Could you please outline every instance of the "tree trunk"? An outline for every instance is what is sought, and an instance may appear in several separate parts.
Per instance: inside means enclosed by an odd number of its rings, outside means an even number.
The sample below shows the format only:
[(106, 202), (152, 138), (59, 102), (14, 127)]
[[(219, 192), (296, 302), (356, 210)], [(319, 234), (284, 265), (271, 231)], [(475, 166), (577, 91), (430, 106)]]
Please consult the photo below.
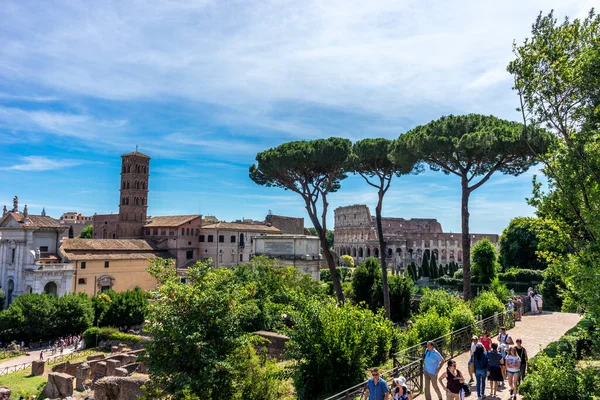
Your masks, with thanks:
[(471, 298), (470, 254), (470, 249), (469, 216), (468, 204), (470, 192), (468, 182), (464, 176), (462, 179), (462, 202), (461, 211), (462, 233), (463, 270), (464, 283), (463, 284), (463, 300), (470, 300)]
[(387, 249), (382, 227), (382, 211), (383, 193), (379, 192), (379, 198), (378, 203), (376, 207), (376, 220), (379, 243), (381, 263), (382, 278), (383, 294), (384, 306), (386, 317), (389, 319), (391, 315), (391, 310), (389, 293), (388, 278), (386, 260), (386, 254)]
[(307, 202), (306, 207), (308, 214), (319, 237), (322, 251), (328, 266), (336, 295), (338, 301), (342, 303), (345, 302), (345, 298), (338, 274), (336, 268), (335, 261), (329, 249), (325, 231), (322, 224), (312, 210), (309, 204)]

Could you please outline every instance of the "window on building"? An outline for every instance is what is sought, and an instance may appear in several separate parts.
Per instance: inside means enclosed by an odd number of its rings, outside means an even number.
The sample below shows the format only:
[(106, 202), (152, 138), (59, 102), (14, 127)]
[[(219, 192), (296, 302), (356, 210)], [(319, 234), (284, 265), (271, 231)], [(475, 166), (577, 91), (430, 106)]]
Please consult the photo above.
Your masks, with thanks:
[(87, 262), (83, 261), (81, 263), (81, 269), (86, 269), (86, 263)]
[(186, 284), (186, 279), (185, 277), (181, 277), (180, 279), (180, 283), (185, 284)]
[(235, 254), (231, 254), (231, 261), (232, 263), (235, 262)]
[(166, 236), (166, 235), (167, 230), (166, 229), (162, 229), (161, 232), (161, 236)]
[(181, 228), (181, 236), (185, 235), (185, 228)]
[(169, 236), (174, 236), (175, 234), (175, 230), (171, 230), (173, 229), (169, 230)]
[(154, 228), (154, 235), (158, 235), (158, 229), (156, 228)]
[(190, 242), (189, 240), (188, 245), (191, 246), (192, 244), (191, 240)]
[(11, 263), (15, 264), (13, 263), (15, 263), (16, 253), (16, 249), (12, 249)]
[(239, 261), (242, 262), (243, 260), (243, 253), (239, 255)]
[(208, 242), (213, 242), (213, 235), (208, 235)]
[(200, 235), (199, 240), (201, 242), (205, 242), (205, 235)]
[(186, 259), (189, 260), (193, 259), (193, 255), (194, 251), (192, 250), (186, 250)]
[(86, 283), (86, 279), (84, 278), (79, 278), (78, 280), (78, 284), (81, 285), (85, 285)]
[(219, 243), (224, 243), (224, 235), (219, 235)]
[(116, 238), (116, 234), (114, 233), (113, 232), (113, 237), (111, 238), (115, 239)]
[(48, 246), (40, 246), (40, 252), (48, 252)]
[(104, 264), (104, 268), (109, 268), (109, 261), (105, 261)]
[(236, 241), (236, 236), (234, 235), (232, 235), (230, 241), (231, 239), (231, 243), (235, 243)]

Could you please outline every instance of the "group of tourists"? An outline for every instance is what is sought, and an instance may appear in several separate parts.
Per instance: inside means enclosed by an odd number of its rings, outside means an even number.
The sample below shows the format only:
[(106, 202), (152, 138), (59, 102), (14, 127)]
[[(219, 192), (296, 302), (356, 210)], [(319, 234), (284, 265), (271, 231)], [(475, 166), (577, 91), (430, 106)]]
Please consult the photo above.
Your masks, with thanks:
[(542, 296), (541, 295), (536, 288), (529, 287), (527, 296), (529, 301), (531, 302), (531, 312), (535, 314), (542, 314), (543, 302)]
[[(468, 384), (476, 382), (477, 400), (485, 399), (486, 380), (490, 382), (490, 396), (497, 396), (498, 386), (504, 386), (507, 380), (511, 398), (516, 400), (519, 384), (525, 376), (528, 359), (527, 352), (522, 345), (522, 339), (513, 340), (504, 327), (501, 327), (496, 343), (485, 330), (481, 337), (473, 336), (468, 367), (470, 379)], [(424, 356), (424, 388), (425, 400), (432, 400), (431, 393), (432, 389), (437, 395), (438, 399), (442, 400), (442, 394), (439, 386), (446, 391), (446, 400), (462, 400), (471, 393), (465, 377), (457, 367), (456, 361), (452, 359), (446, 362), (441, 354), (436, 348), (435, 343), (431, 341), (426, 344)], [(367, 383), (364, 398), (370, 400), (388, 400), (390, 393), (393, 400), (412, 400), (412, 394), (407, 385), (406, 377), (400, 377), (393, 380), (394, 387), (391, 393), (385, 380), (380, 377), (379, 370), (375, 368), (371, 371), (372, 377)], [(445, 366), (446, 370), (440, 375), (438, 374)]]
[[(61, 356), (66, 348), (73, 347), (74, 351), (78, 350), (82, 342), (82, 335), (67, 335), (69, 336), (59, 338), (53, 342), (49, 342), (49, 347), (46, 351), (53, 355), (59, 352)], [(40, 360), (44, 360), (44, 349), (40, 353)]]

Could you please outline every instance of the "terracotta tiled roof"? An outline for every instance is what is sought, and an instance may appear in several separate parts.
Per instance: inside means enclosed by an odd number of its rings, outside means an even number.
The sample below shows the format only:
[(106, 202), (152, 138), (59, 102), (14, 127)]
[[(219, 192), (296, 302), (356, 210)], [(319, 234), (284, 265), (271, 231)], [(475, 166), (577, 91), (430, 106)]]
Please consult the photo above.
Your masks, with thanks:
[(121, 157), (130, 156), (137, 156), (146, 158), (150, 159), (150, 157), (138, 151), (133, 151), (135, 152), (128, 153), (121, 156)]
[(1, 219), (2, 223), (5, 219), (13, 217), (21, 226), (28, 227), (53, 228), (57, 228), (68, 229), (68, 227), (64, 225), (59, 223), (59, 221), (53, 218), (48, 216), (28, 215), (28, 218), (25, 218), (22, 212), (14, 212), (10, 211)]
[(94, 254), (86, 254), (72, 253), (66, 252), (64, 257), (71, 261), (104, 260), (131, 260), (135, 259), (137, 260), (144, 259), (142, 260), (158, 258), (159, 256), (167, 258), (168, 254), (162, 255), (159, 253), (128, 253)]
[(201, 217), (201, 215), (182, 215), (180, 216), (169, 216), (153, 217), (144, 227), (177, 227), (195, 219)]
[(202, 226), (202, 229), (212, 229), (227, 230), (246, 231), (255, 232), (272, 233), (282, 233), (278, 228), (261, 224), (248, 224), (238, 223), (218, 222), (218, 223)]
[(61, 248), (64, 252), (97, 251), (144, 251), (151, 252), (154, 250), (150, 244), (146, 241), (141, 239), (65, 239), (62, 244)]

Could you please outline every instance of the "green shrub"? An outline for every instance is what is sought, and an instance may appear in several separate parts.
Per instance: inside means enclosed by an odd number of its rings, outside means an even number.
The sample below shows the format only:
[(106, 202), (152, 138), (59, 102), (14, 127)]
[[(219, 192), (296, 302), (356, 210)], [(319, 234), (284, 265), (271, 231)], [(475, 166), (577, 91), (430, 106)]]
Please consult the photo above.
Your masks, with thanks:
[(320, 272), (320, 280), (323, 282), (331, 282), (331, 273), (329, 269), (321, 269)]
[(498, 299), (494, 293), (484, 290), (480, 295), (476, 297), (473, 306), (473, 311), (475, 315), (479, 315), (483, 318), (491, 317), (497, 312), (501, 313), (505, 311), (504, 304)]
[(381, 270), (376, 259), (372, 258), (369, 258), (359, 265), (354, 271), (352, 278), (352, 287), (354, 295), (354, 301), (356, 304), (363, 302), (373, 311), (377, 309), (383, 300), (378, 298), (377, 293), (382, 291), (377, 288), (381, 286)]
[(469, 307), (465, 304), (455, 308), (451, 311), (449, 315), (450, 325), (450, 331), (455, 331), (465, 327), (473, 324), (476, 322), (475, 317), (473, 313)]
[[(337, 267), (336, 270), (340, 279), (341, 282), (345, 282), (350, 280), (352, 276), (352, 268), (346, 267)], [(331, 273), (329, 269), (321, 269), (320, 272), (320, 280), (323, 282), (328, 282), (332, 281), (331, 277)]]
[(510, 297), (512, 297), (512, 292), (505, 285), (501, 283), (497, 277), (492, 280), (489, 290), (504, 304), (507, 302)]
[(435, 307), (434, 307), (417, 317), (413, 325), (419, 336), (420, 342), (431, 340), (450, 333), (450, 321), (448, 317), (442, 316), (439, 315)]
[(491, 282), (492, 279), (496, 277), (500, 267), (497, 261), (496, 248), (487, 238), (482, 240), (481, 240), (474, 245), (471, 251), (471, 257), (472, 261), (471, 268), (471, 275), (473, 282), (477, 282), (486, 284)]
[(397, 322), (402, 322), (406, 321), (410, 318), (411, 310), (411, 303), (412, 293), (414, 289), (414, 285), (412, 279), (408, 277), (394, 276), (390, 276), (388, 282), (390, 298), (391, 316), (392, 321)]
[(273, 400), (279, 399), (283, 397), (286, 382), (282, 379), (283, 375), (283, 370), (275, 362), (270, 360), (266, 357), (259, 357), (252, 345), (249, 344), (240, 348), (238, 352), (228, 360), (236, 373), (233, 381), (234, 393), (231, 399), (240, 400), (250, 399)]
[(455, 288), (462, 288), (463, 286), (463, 280), (445, 276), (440, 278), (436, 279), (436, 281), (439, 285), (444, 286)]
[(534, 284), (542, 282), (543, 278), (543, 271), (527, 269), (510, 268), (508, 271), (500, 273), (498, 275), (499, 280), (505, 282), (519, 282), (523, 283)]
[(462, 281), (464, 279), (462, 267), (461, 269), (457, 269), (452, 275), (454, 279), (460, 279)]
[(137, 335), (122, 333), (117, 328), (109, 327), (93, 327), (86, 330), (82, 335), (87, 348), (92, 348), (96, 346), (96, 337), (99, 344), (102, 341), (117, 341), (125, 343), (140, 343), (141, 337)]
[(441, 289), (437, 290), (433, 290), (426, 288), (423, 295), (420, 300), (419, 311), (422, 314), (426, 313), (429, 309), (435, 308), (441, 317), (442, 316), (447, 317), (452, 311), (455, 308), (462, 304), (462, 301), (458, 298)]
[(325, 397), (358, 383), (364, 380), (366, 369), (375, 365), (380, 365), (388, 359), (391, 353), (396, 351), (400, 339), (398, 331), (393, 327), (392, 322), (384, 318), (381, 312), (377, 314), (348, 302), (340, 306), (333, 301), (321, 302), (311, 300), (302, 311), (297, 311), (292, 314), (294, 329), (290, 331), (290, 340), (287, 350), (287, 356), (296, 361), (291, 368), (298, 399), (313, 399)]
[(529, 364), (529, 371), (521, 385), (519, 391), (525, 400), (585, 400), (592, 399), (594, 395), (598, 395), (598, 385), (600, 382), (596, 372), (591, 368), (576, 369), (576, 365), (573, 359), (560, 356), (555, 358), (551, 358), (544, 354), (540, 354), (533, 359)]

